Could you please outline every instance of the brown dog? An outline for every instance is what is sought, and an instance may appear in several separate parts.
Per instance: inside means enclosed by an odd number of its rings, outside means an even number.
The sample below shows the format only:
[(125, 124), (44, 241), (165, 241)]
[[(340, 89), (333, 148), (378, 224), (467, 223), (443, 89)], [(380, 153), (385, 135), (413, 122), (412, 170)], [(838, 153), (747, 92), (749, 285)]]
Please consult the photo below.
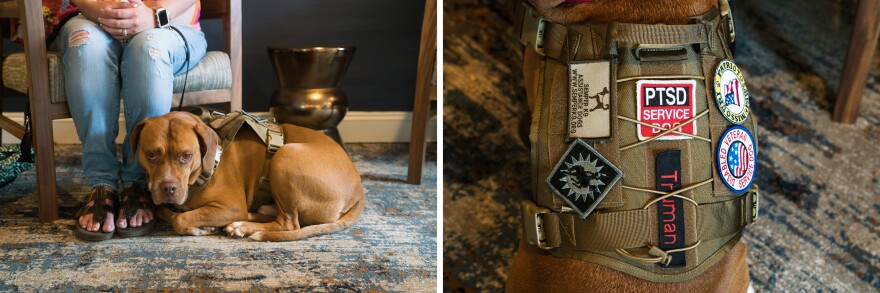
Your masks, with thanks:
[(183, 112), (173, 112), (165, 115), (144, 120), (133, 130), (130, 143), (147, 174), (147, 180), (154, 204), (173, 204), (185, 212), (176, 213), (161, 205), (158, 212), (159, 217), (171, 223), (178, 234), (203, 235), (215, 233), (223, 227), (230, 236), (266, 241), (291, 241), (347, 229), (357, 221), (364, 208), (364, 195), (359, 174), (342, 148), (332, 140), (320, 132), (292, 125), (282, 125), (285, 137), (284, 144), (276, 153), (270, 162), (269, 171), (271, 198), (258, 198), (256, 191), (266, 155), (266, 146), (253, 130), (243, 126), (234, 140), (222, 153), (222, 158), (211, 179), (200, 192), (188, 196), (189, 186), (194, 183), (201, 171), (214, 168), (215, 152), (220, 142), (218, 135), (195, 115)]
[[(713, 267), (697, 277), (681, 283), (657, 283), (644, 280), (607, 267), (576, 259), (556, 257), (532, 245), (525, 241), (521, 241), (507, 276), (506, 288), (508, 292), (745, 292), (749, 285), (749, 276), (746, 258), (746, 248), (741, 242), (736, 244), (730, 252)], [(687, 23), (691, 17), (705, 13), (710, 9), (717, 6), (717, 0), (698, 0), (690, 1), (668, 0), (643, 1), (637, 0), (594, 0), (578, 5), (571, 3), (587, 1), (544, 0), (529, 0), (541, 14), (554, 21), (564, 23), (575, 23), (589, 20), (595, 22), (620, 22), (654, 24), (658, 23), (675, 24)], [(539, 81), (541, 76), (540, 55), (526, 48), (524, 58), (525, 83), (529, 106), (533, 107), (535, 98), (539, 95)]]

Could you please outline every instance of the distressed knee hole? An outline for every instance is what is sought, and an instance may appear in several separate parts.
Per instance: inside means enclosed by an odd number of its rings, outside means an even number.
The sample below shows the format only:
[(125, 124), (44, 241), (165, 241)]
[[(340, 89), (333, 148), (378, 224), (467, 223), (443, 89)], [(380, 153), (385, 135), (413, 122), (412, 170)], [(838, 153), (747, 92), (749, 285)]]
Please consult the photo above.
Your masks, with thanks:
[(147, 41), (151, 41), (155, 39), (155, 35), (153, 34), (149, 34), (146, 37), (146, 39)]
[(154, 47), (150, 47), (149, 49), (149, 53), (150, 57), (154, 60), (158, 59), (160, 56), (160, 50)]
[(71, 34), (68, 40), (69, 47), (77, 47), (88, 43), (90, 34), (88, 31), (84, 30), (80, 30)]

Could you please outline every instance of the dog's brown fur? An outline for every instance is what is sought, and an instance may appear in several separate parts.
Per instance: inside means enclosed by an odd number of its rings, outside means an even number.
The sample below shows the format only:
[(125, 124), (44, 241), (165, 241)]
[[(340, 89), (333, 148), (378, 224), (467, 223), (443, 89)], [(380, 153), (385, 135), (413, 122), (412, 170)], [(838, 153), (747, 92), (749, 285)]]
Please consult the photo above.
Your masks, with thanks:
[[(749, 277), (745, 246), (740, 242), (717, 264), (702, 274), (688, 281), (679, 283), (655, 283), (634, 277), (613, 269), (588, 262), (569, 258), (556, 257), (522, 240), (507, 276), (506, 288), (508, 292), (745, 292), (749, 284)], [(553, 21), (565, 23), (572, 23), (585, 21), (598, 22), (611, 22), (680, 24), (689, 22), (689, 18), (706, 13), (710, 9), (717, 6), (717, 1), (705, 0), (684, 1), (668, 0), (639, 1), (635, 0), (597, 0), (577, 5), (560, 6), (565, 0), (530, 0), (533, 4), (544, 16)], [(540, 57), (534, 51), (526, 50), (524, 57), (524, 74), (529, 107), (533, 107), (538, 91), (537, 82), (542, 76)]]
[[(177, 205), (186, 212), (176, 213), (162, 205), (158, 212), (159, 217), (171, 223), (178, 234), (203, 235), (221, 231), (216, 227), (223, 227), (232, 236), (267, 241), (290, 241), (343, 230), (353, 225), (358, 219), (364, 207), (364, 195), (359, 174), (341, 147), (322, 133), (293, 125), (282, 125), (285, 136), (284, 145), (276, 152), (269, 166), (271, 198), (259, 198), (256, 192), (266, 155), (266, 147), (256, 133), (245, 125), (223, 154), (211, 180), (201, 192), (187, 197), (189, 185), (194, 183), (200, 172), (214, 167), (214, 155), (219, 142), (217, 134), (193, 114), (181, 112), (173, 112), (162, 116), (147, 119), (136, 126), (132, 133), (130, 143), (147, 174), (147, 179), (154, 203)], [(277, 210), (277, 215), (248, 212), (258, 209), (264, 210)]]
[(575, 23), (584, 21), (599, 22), (616, 22), (654, 24), (682, 24), (688, 22), (688, 18), (703, 14), (713, 7), (718, 7), (717, 0), (692, 0), (688, 1), (676, 0), (594, 0), (576, 5), (564, 4), (565, 0), (529, 0), (544, 17), (556, 22), (565, 23)]
[(574, 259), (555, 257), (540, 249), (522, 241), (507, 277), (507, 292), (514, 292), (745, 292), (749, 284), (749, 275), (746, 260), (746, 248), (742, 243), (738, 243), (725, 258), (701, 275), (685, 282), (675, 283), (653, 283), (612, 269), (588, 262)]

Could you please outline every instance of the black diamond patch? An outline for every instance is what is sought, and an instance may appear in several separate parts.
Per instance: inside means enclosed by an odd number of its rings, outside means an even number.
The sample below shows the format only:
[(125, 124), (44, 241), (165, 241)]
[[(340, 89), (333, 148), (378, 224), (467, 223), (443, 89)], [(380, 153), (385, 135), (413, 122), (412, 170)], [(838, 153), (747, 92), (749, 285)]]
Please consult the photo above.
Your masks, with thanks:
[(595, 150), (582, 140), (578, 139), (574, 141), (546, 180), (548, 184), (555, 194), (561, 198), (584, 219), (589, 215), (604, 198), (608, 192), (623, 176), (623, 172), (608, 161)]

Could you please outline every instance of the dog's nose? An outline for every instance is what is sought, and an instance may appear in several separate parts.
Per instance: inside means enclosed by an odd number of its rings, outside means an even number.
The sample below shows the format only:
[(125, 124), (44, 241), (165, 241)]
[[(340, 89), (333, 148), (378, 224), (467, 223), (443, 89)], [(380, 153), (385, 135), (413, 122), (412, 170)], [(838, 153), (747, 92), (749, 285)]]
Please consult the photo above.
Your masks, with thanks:
[(165, 194), (170, 197), (171, 196), (175, 195), (175, 194), (178, 189), (178, 185), (175, 183), (166, 183), (161, 186)]

